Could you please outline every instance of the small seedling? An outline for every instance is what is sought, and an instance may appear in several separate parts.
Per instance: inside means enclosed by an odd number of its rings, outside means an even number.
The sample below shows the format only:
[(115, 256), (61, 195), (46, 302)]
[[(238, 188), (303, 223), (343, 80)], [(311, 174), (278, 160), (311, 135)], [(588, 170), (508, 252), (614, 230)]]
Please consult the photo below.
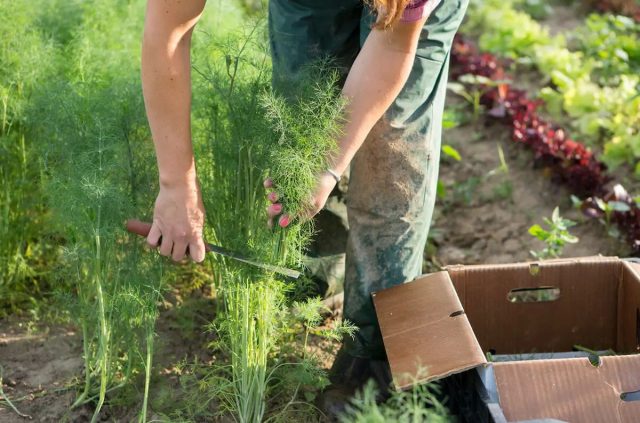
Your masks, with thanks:
[(498, 156), (500, 161), (500, 165), (496, 168), (490, 171), (487, 175), (487, 177), (495, 175), (502, 175), (503, 179), (500, 183), (493, 188), (493, 197), (502, 200), (511, 199), (513, 194), (513, 185), (511, 181), (509, 171), (509, 167), (506, 161), (503, 149), (499, 144), (498, 146)]
[(536, 224), (530, 227), (528, 233), (545, 243), (545, 248), (539, 251), (529, 251), (534, 257), (541, 260), (559, 257), (562, 253), (564, 246), (568, 243), (577, 243), (579, 239), (569, 233), (569, 228), (575, 225), (576, 223), (568, 219), (561, 217), (559, 211), (558, 206), (553, 211), (551, 219), (547, 218), (543, 219), (550, 229), (544, 230), (540, 225)]
[(464, 110), (464, 108), (459, 106), (454, 107), (446, 107), (444, 111), (442, 125), (443, 129), (450, 129), (458, 127), (468, 121), (467, 114)]
[(615, 212), (619, 212), (623, 213), (631, 210), (630, 206), (626, 203), (621, 201), (606, 201), (600, 198), (595, 197), (595, 201), (598, 207), (603, 211), (604, 215), (603, 219), (601, 219), (605, 226), (609, 235), (615, 238), (619, 238), (620, 233), (618, 229), (612, 225), (612, 217)]
[(494, 80), (480, 75), (466, 74), (457, 79), (459, 82), (452, 82), (448, 83), (447, 88), (464, 99), (473, 106), (473, 120), (477, 121), (480, 115), (482, 109), (481, 100), (482, 96), (490, 89), (497, 86), (508, 84), (511, 81), (503, 80)]

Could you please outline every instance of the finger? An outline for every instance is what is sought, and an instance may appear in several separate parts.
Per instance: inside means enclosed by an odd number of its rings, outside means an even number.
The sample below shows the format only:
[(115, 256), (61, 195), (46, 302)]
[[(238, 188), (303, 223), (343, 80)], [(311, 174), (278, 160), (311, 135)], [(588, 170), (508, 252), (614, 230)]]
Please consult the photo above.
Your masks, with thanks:
[(275, 192), (270, 192), (267, 196), (268, 201), (269, 201), (272, 203), (276, 203), (278, 200), (278, 194)]
[(147, 237), (147, 242), (149, 246), (153, 248), (157, 248), (159, 245), (160, 238), (162, 237), (162, 234), (158, 225), (154, 223), (151, 228)]
[(186, 242), (182, 241), (176, 241), (178, 242), (174, 243), (173, 248), (171, 254), (172, 259), (176, 262), (183, 260), (186, 254), (187, 245), (188, 245)]
[(267, 207), (267, 213), (270, 218), (274, 217), (282, 213), (282, 205), (277, 203), (271, 205)]
[(173, 241), (172, 239), (165, 235), (162, 239), (161, 244), (159, 251), (159, 253), (163, 256), (167, 257), (171, 256), (172, 251), (173, 247)]
[(290, 219), (289, 215), (285, 215), (287, 214), (284, 215), (280, 217), (278, 222), (280, 226), (280, 227), (284, 228), (288, 226), (290, 223)]
[(273, 218), (270, 217), (267, 222), (267, 225), (269, 229), (273, 229), (274, 225), (274, 223)]
[(196, 242), (191, 242), (189, 245), (189, 253), (193, 261), (200, 263), (204, 261), (205, 255), (205, 247), (203, 239), (199, 238)]
[(264, 188), (272, 188), (273, 186), (273, 180), (270, 178), (268, 178), (264, 180), (263, 184)]

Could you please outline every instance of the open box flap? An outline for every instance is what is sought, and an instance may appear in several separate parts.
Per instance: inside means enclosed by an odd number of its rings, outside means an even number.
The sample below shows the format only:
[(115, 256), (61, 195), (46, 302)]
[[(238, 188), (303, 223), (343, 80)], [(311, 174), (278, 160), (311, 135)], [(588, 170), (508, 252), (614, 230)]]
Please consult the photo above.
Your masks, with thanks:
[(395, 385), (400, 389), (408, 388), (415, 383), (437, 379), (475, 367), (486, 363), (486, 359), (478, 343), (447, 272), (439, 272), (419, 278), (415, 281), (372, 294), (381, 331)]
[(615, 422), (640, 422), (640, 355), (635, 355), (601, 357), (598, 367), (591, 364), (588, 358), (581, 358), (493, 363), (493, 367), (501, 406), (508, 421), (517, 421), (541, 418), (554, 418), (572, 422), (588, 423)]

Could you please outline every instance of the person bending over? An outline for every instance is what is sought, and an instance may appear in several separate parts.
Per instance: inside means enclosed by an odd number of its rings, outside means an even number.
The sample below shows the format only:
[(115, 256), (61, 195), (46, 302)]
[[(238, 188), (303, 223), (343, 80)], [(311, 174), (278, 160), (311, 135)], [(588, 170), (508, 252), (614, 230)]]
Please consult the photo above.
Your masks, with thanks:
[[(355, 390), (373, 377), (384, 391), (391, 381), (370, 293), (409, 281), (421, 274), (423, 254), (435, 201), (450, 48), (468, 5), (468, 0), (375, 0), (365, 3), (361, 0), (269, 0), (269, 33), (275, 90), (282, 89), (308, 65), (328, 56), (344, 71), (345, 80), (342, 92), (348, 101), (346, 121), (332, 168), (319, 176), (311, 207), (311, 216), (323, 208), (340, 175), (350, 168), (347, 204), (349, 225), (344, 290), (344, 317), (359, 327), (354, 339), (347, 339), (338, 353), (330, 373), (331, 385), (320, 398), (320, 406), (329, 416), (339, 413)], [(192, 260), (200, 263), (204, 258), (203, 230), (205, 213), (197, 178), (190, 131), (191, 84), (190, 77), (190, 44), (192, 32), (205, 7), (205, 0), (173, 1), (148, 0), (142, 54), (142, 76), (145, 105), (157, 156), (160, 187), (155, 204), (152, 228), (146, 241), (163, 255), (180, 262), (188, 252)], [(268, 218), (285, 226), (290, 219), (278, 215), (283, 211), (279, 203), (268, 208)]]

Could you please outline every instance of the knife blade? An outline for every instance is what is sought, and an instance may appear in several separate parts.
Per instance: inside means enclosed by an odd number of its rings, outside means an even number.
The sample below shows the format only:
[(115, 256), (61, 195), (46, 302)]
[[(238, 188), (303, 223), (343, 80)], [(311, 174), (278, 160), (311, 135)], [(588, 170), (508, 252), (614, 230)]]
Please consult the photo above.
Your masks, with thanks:
[[(260, 262), (249, 258), (239, 253), (227, 249), (223, 247), (212, 244), (205, 241), (205, 251), (221, 255), (225, 257), (269, 271), (277, 273), (296, 279), (302, 274), (300, 272), (280, 266)], [(149, 223), (134, 219), (126, 221), (126, 228), (128, 232), (142, 236), (147, 238), (152, 225)]]

